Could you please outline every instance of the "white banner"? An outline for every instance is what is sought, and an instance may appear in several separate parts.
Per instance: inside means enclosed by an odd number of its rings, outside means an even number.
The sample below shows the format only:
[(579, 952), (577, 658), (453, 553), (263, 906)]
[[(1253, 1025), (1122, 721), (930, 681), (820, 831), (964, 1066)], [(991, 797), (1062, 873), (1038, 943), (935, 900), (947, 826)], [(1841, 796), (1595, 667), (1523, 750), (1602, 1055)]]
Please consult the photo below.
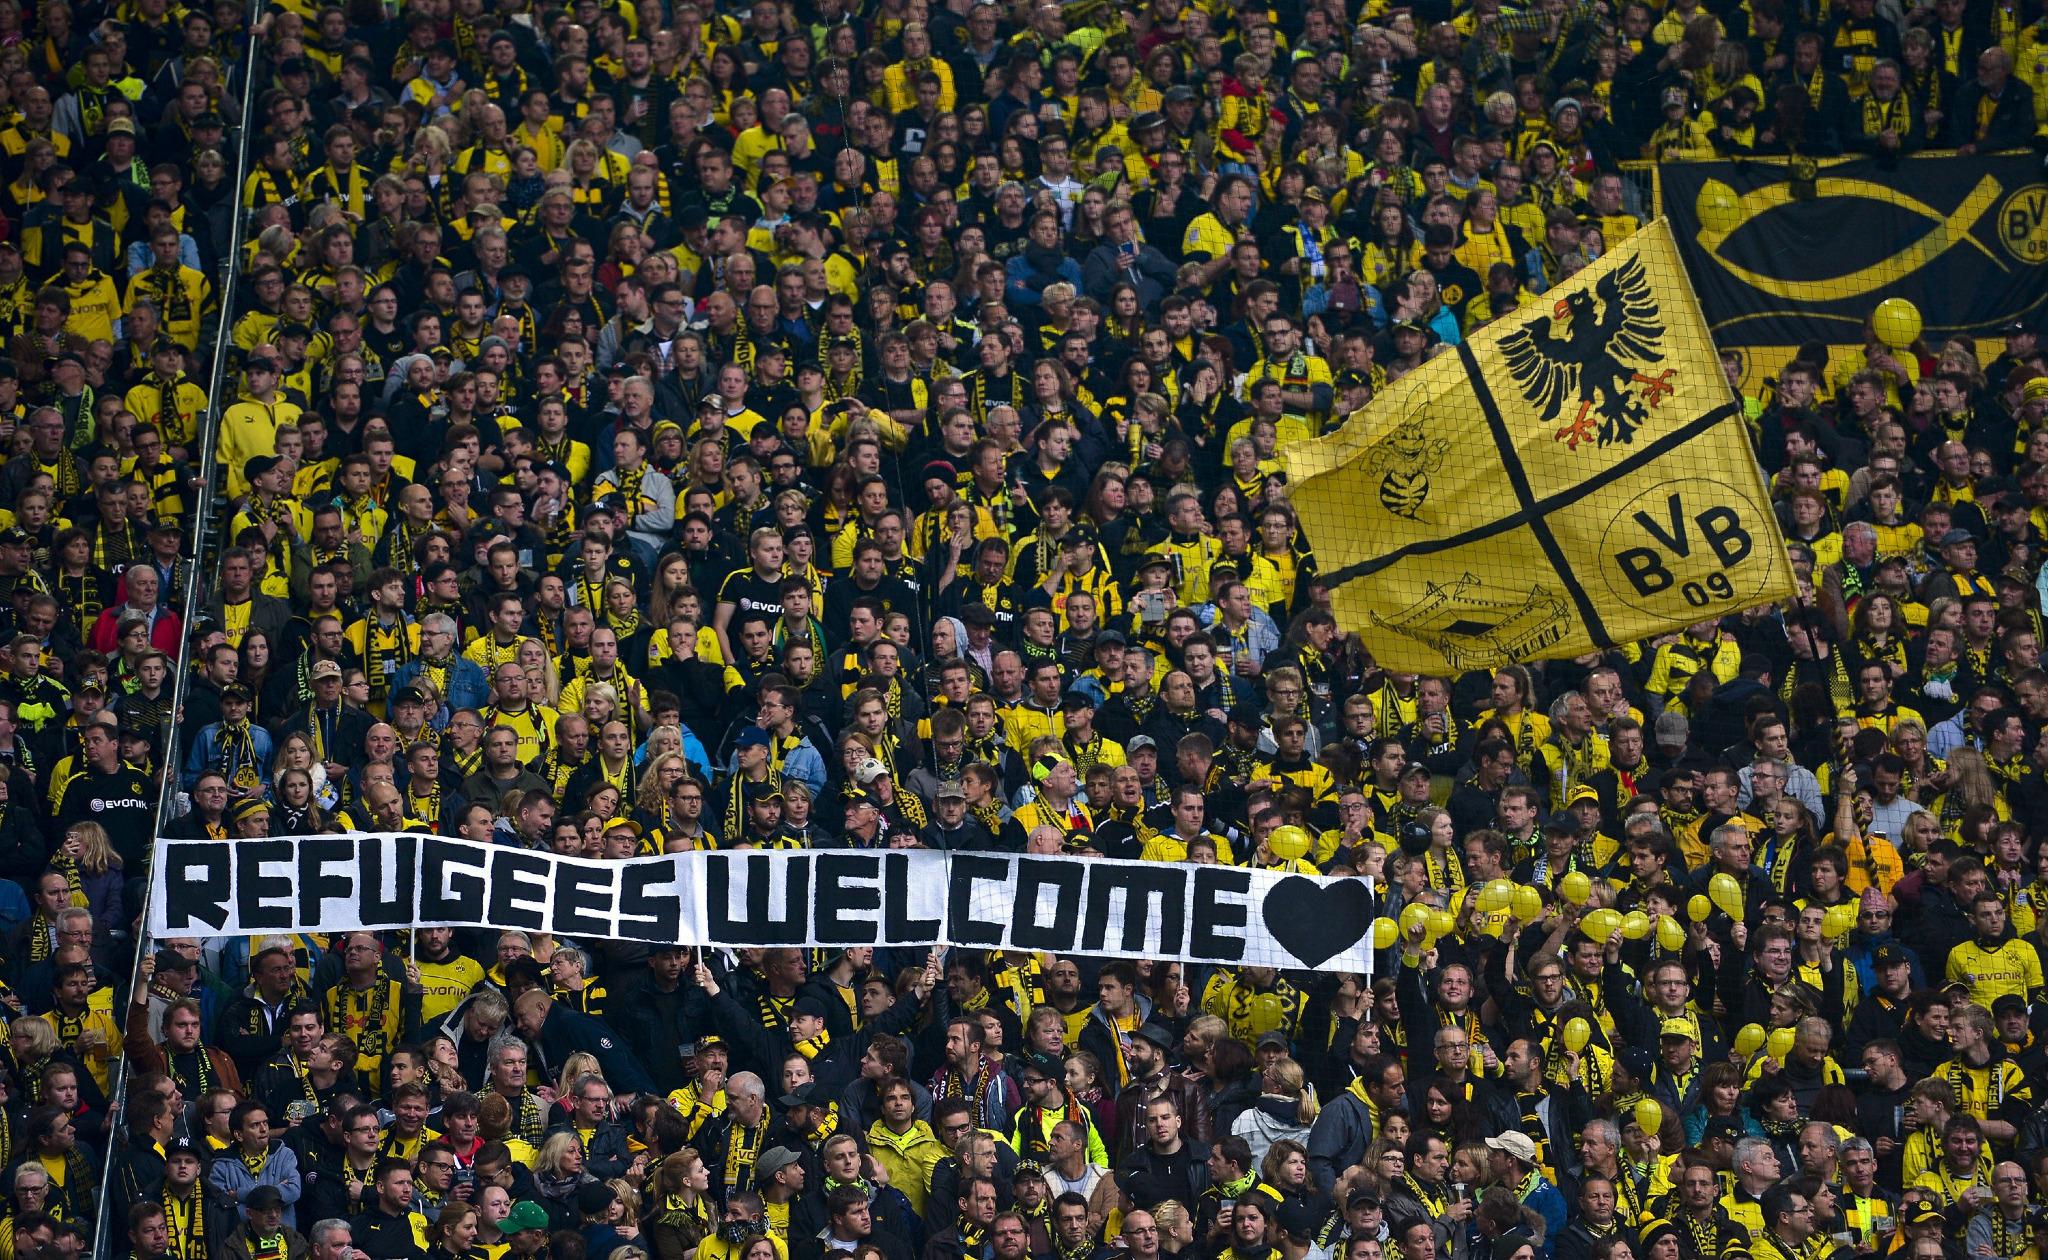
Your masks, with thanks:
[(405, 832), (244, 840), (159, 840), (148, 929), (157, 936), (209, 936), (389, 929), (422, 926), (477, 926), (694, 946), (949, 946), (1170, 959), (1216, 964), (1369, 972), (1372, 897), (1365, 882), (1223, 866), (917, 850), (706, 851), (606, 862)]

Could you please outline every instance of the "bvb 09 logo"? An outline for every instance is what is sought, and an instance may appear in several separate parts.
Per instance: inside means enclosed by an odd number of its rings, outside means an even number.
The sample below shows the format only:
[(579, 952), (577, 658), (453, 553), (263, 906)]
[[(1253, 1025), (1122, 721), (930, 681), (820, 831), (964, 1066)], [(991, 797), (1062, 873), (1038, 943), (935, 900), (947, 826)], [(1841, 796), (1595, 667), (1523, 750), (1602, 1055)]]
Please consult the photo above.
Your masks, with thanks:
[(2032, 184), (2015, 190), (2004, 199), (1996, 213), (1996, 230), (2002, 246), (2019, 262), (2034, 265), (2048, 263), (2048, 185)]
[(1622, 604), (1650, 613), (1706, 618), (1745, 606), (1772, 572), (1769, 563), (1747, 564), (1768, 536), (1754, 504), (1722, 483), (1702, 478), (1680, 478), (1650, 487), (1630, 499), (1604, 533), (1602, 571), (1610, 595)]

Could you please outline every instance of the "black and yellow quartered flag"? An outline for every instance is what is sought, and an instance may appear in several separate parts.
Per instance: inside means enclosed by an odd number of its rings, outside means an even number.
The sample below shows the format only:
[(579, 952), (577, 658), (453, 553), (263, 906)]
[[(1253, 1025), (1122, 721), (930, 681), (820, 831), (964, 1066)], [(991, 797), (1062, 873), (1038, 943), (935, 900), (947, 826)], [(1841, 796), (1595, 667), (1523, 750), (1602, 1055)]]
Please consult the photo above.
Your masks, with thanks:
[(1563, 284), (1406, 375), (1328, 437), (1288, 448), (1291, 495), (1319, 560), (1340, 627), (1358, 631), (1382, 668), (1440, 674), (1544, 658), (1569, 658), (1793, 595), (1795, 579), (1746, 430), (1666, 223), (1661, 218)]

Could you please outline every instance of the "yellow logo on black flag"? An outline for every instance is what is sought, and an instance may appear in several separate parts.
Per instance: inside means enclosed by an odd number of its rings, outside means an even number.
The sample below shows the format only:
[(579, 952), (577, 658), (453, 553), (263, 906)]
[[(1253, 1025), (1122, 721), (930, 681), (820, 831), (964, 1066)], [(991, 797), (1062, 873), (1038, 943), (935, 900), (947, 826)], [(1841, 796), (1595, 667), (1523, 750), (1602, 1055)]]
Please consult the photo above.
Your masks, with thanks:
[(1496, 322), (1398, 381), (1335, 433), (1287, 451), (1293, 500), (1321, 559), (1340, 625), (1360, 630), (1382, 667), (1444, 674), (1529, 659), (1566, 657), (1679, 628), (1793, 594), (1795, 580), (1745, 428), (1665, 222), (1659, 220), (1532, 305)]

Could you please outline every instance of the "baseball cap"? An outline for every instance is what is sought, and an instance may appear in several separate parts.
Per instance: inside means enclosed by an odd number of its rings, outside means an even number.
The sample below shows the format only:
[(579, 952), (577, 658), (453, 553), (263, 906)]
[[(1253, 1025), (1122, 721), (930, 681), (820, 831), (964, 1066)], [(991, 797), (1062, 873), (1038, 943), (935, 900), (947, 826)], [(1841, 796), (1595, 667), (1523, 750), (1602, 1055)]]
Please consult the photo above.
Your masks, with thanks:
[(742, 728), (736, 738), (736, 745), (742, 748), (756, 746), (767, 747), (771, 741), (767, 732), (759, 727), (750, 725)]
[(1910, 965), (1912, 957), (1901, 947), (1894, 944), (1886, 944), (1878, 947), (1874, 954), (1873, 966), (1880, 969), (1901, 965)]
[(1538, 1162), (1538, 1151), (1532, 1139), (1520, 1131), (1508, 1130), (1496, 1136), (1485, 1139), (1485, 1146), (1500, 1151), (1521, 1162), (1533, 1165)]
[(934, 800), (956, 799), (965, 800), (967, 796), (963, 783), (957, 780), (942, 781), (934, 790), (933, 794)]
[(549, 1226), (548, 1213), (538, 1204), (529, 1200), (522, 1200), (512, 1206), (501, 1225), (501, 1231), (508, 1234), (534, 1230), (546, 1230)]
[(1685, 1038), (1698, 1043), (1701, 1039), (1697, 1022), (1692, 1016), (1679, 1016), (1662, 1020), (1660, 1036)]
[(326, 677), (340, 679), (343, 675), (340, 665), (336, 662), (329, 660), (325, 660), (314, 663), (310, 672), (311, 679), (316, 681)]
[(777, 1146), (766, 1151), (756, 1158), (755, 1169), (758, 1179), (766, 1179), (795, 1164), (800, 1163), (800, 1155), (786, 1147)]
[(871, 758), (862, 762), (854, 771), (855, 780), (863, 786), (870, 785), (878, 779), (889, 774), (887, 766), (878, 759)]
[(244, 462), (245, 479), (252, 480), (265, 475), (277, 468), (282, 462), (280, 457), (273, 455), (256, 455)]

